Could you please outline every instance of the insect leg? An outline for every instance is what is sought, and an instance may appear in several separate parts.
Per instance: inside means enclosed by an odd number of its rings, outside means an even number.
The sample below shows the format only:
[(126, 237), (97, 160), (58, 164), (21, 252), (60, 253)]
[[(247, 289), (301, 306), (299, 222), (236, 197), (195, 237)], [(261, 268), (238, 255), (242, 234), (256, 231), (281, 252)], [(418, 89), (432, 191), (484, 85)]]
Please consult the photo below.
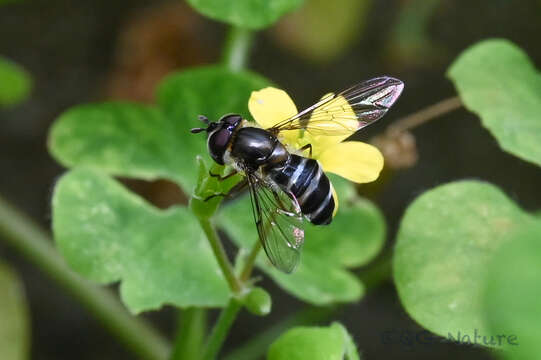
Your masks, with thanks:
[(305, 145), (298, 150), (303, 151), (305, 151), (303, 150), (309, 149), (309, 155), (311, 159), (312, 156), (312, 145), (310, 143)]
[(216, 174), (212, 173), (209, 169), (209, 176), (216, 178), (220, 181), (223, 181), (237, 174), (239, 172), (236, 170), (232, 171), (232, 172), (225, 176), (221, 176), (220, 174)]
[(210, 195), (203, 199), (204, 202), (206, 202), (213, 198), (218, 197), (231, 197), (241, 192), (246, 187), (248, 183), (247, 179), (244, 179), (231, 188), (228, 193), (217, 193)]
[(292, 201), (292, 203), (294, 207), (294, 211), (290, 211), (284, 210), (287, 208), (283, 201), (279, 198), (277, 193), (273, 191), (273, 197), (274, 195), (275, 200), (280, 206), (281, 207), (277, 209), (278, 212), (288, 216), (300, 216), (301, 214), (301, 210), (298, 201), (292, 192), (284, 190), (284, 191), (289, 197)]

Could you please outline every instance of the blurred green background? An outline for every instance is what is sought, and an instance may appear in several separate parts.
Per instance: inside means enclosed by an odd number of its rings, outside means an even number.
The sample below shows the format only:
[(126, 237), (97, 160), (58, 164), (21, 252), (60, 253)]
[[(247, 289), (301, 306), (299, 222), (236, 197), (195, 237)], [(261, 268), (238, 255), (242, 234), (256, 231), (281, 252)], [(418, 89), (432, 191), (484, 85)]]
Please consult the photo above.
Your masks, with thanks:
[[(50, 198), (55, 179), (64, 171), (46, 151), (46, 135), (53, 120), (67, 108), (76, 104), (111, 99), (121, 99), (152, 102), (155, 85), (171, 70), (218, 61), (227, 27), (202, 17), (180, 1), (64, 1), (8, 1), (0, 7), (0, 54), (22, 66), (32, 77), (33, 87), (28, 100), (16, 106), (0, 109), (0, 194), (44, 226), (50, 229)], [(356, 136), (360, 140), (368, 141), (385, 130), (394, 121), (432, 104), (456, 95), (453, 85), (444, 75), (448, 67), (463, 49), (485, 38), (502, 37), (511, 40), (525, 51), (537, 67), (541, 69), (541, 2), (532, 0), (455, 1), (447, 0), (307, 0), (303, 8), (280, 21), (277, 25), (258, 34), (249, 66), (288, 91), (300, 108), (311, 104), (323, 94), (378, 75), (386, 74), (402, 79), (407, 84), (400, 100), (385, 118)], [(387, 247), (392, 247), (397, 227), (406, 206), (423, 191), (448, 181), (467, 178), (483, 179), (499, 186), (525, 209), (535, 211), (541, 208), (541, 172), (533, 165), (500, 150), (495, 140), (472, 113), (460, 109), (412, 130), (415, 142), (403, 156), (404, 166), (387, 167), (383, 177), (376, 183), (360, 187), (360, 192), (374, 200), (383, 212), (389, 227)], [(34, 267), (0, 242), (0, 256), (21, 274), (30, 310), (32, 359), (128, 359), (133, 357), (104, 331), (81, 307)], [(453, 344), (409, 345), (405, 343), (384, 344), (380, 337), (385, 330), (422, 331), (402, 309), (393, 284), (389, 282), (366, 295), (361, 302), (343, 307), (334, 319), (345, 324), (366, 359), (494, 359), (488, 350)], [(266, 279), (261, 284), (273, 294), (274, 305), (272, 314), (263, 320), (242, 312), (223, 351), (228, 352), (259, 331), (303, 306)], [(149, 183), (130, 180), (126, 184), (162, 208), (185, 199), (172, 184), (164, 182)], [(167, 308), (145, 315), (168, 335), (174, 333), (176, 316), (173, 308)]]

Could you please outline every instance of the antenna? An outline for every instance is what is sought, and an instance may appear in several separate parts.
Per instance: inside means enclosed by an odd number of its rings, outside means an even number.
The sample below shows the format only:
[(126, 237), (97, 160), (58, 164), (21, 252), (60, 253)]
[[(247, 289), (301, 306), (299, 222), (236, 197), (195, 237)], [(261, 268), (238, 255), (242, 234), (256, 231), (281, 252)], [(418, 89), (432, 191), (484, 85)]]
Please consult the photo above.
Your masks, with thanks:
[(208, 131), (215, 128), (216, 127), (216, 123), (210, 123), (209, 119), (206, 116), (202, 115), (198, 115), (198, 120), (204, 123), (204, 124), (208, 126), (205, 128), (192, 128), (190, 131), (195, 134), (199, 133), (203, 131)]

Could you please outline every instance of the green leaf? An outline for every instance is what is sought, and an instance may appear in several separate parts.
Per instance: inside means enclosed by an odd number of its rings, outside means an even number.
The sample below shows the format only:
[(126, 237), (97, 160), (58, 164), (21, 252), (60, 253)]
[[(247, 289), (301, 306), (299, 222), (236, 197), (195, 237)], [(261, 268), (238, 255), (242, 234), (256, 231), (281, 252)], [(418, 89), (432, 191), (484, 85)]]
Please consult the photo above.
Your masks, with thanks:
[(183, 135), (171, 129), (172, 126), (168, 120), (158, 109), (145, 105), (125, 103), (103, 103), (77, 106), (67, 111), (58, 118), (50, 131), (49, 148), (51, 153), (63, 166), (70, 167), (82, 165), (99, 169), (109, 174), (150, 180), (160, 178), (167, 178), (186, 185), (189, 181), (184, 169), (190, 166), (183, 160), (184, 147), (179, 138)]
[(456, 337), (456, 333), (466, 334), (472, 338), (475, 331), (482, 334), (490, 334), (483, 313), (483, 304), (482, 295), (485, 282), (487, 265), (497, 250), (506, 240), (507, 236), (517, 228), (531, 221), (532, 217), (525, 213), (496, 187), (487, 183), (475, 181), (460, 181), (440, 186), (423, 194), (408, 207), (400, 225), (393, 260), (394, 278), (400, 299), (408, 313), (422, 326), (435, 333), (446, 337), (450, 335)]
[(219, 194), (227, 194), (231, 188), (241, 180), (241, 174), (234, 175), (227, 179), (219, 179), (215, 176), (224, 176), (224, 167), (215, 163), (209, 169), (202, 158), (198, 155), (197, 159), (199, 170), (198, 182), (193, 194), (190, 199), (190, 208), (197, 217), (202, 218), (209, 218), (215, 213), (223, 198), (223, 196), (213, 196)]
[(539, 275), (541, 271), (541, 224), (538, 219), (536, 223), (519, 229), (516, 233), (510, 234), (508, 241), (495, 255), (488, 269), (488, 285), (485, 300), (485, 306), (488, 322), (495, 337), (489, 340), (493, 346), (502, 347), (509, 351), (506, 358), (516, 360), (537, 358), (541, 352), (541, 345), (539, 341), (541, 337), (541, 289), (539, 285)]
[(346, 329), (340, 323), (334, 323), (328, 327), (297, 327), (290, 330), (282, 335), (270, 346), (267, 359), (272, 360), (356, 360), (360, 359), (352, 340)]
[(260, 29), (270, 26), (286, 13), (297, 9), (303, 2), (303, 0), (252, 0), (234, 1), (212, 0), (187, 0), (191, 6), (204, 15), (210, 18), (237, 26), (252, 29)]
[(50, 133), (49, 148), (52, 155), (62, 164), (67, 167), (82, 165), (99, 169), (111, 175), (132, 177), (150, 180), (160, 178), (170, 179), (180, 185), (186, 193), (191, 193), (196, 183), (198, 172), (196, 156), (201, 155), (208, 159), (204, 134), (191, 134), (189, 129), (203, 125), (197, 119), (197, 114), (207, 114), (211, 120), (216, 120), (225, 113), (237, 112), (247, 117), (247, 104), (251, 91), (264, 87), (269, 83), (259, 76), (247, 72), (233, 73), (222, 67), (205, 67), (175, 74), (169, 77), (161, 87), (159, 93), (159, 101), (165, 111), (149, 106), (125, 103), (107, 103), (76, 106), (60, 116), (54, 124)]
[(0, 57), (0, 107), (2, 107), (14, 105), (24, 100), (30, 92), (32, 85), (31, 79), (28, 73), (21, 67), (5, 58)]
[(174, 207), (164, 211), (156, 209), (106, 175), (91, 169), (76, 168), (63, 176), (56, 186), (53, 198), (53, 230), (58, 248), (73, 269), (89, 279), (105, 284), (121, 281), (121, 295), (124, 302), (133, 313), (158, 308), (164, 304), (171, 304), (181, 307), (195, 306), (204, 307), (223, 306), (228, 300), (230, 293), (226, 282), (204, 235), (192, 213), (186, 207)]
[(30, 336), (28, 308), (22, 284), (17, 275), (7, 266), (0, 262), (0, 302), (0, 358), (4, 360), (21, 360), (29, 358)]
[(538, 117), (541, 112), (541, 75), (535, 68), (528, 56), (519, 48), (508, 40), (494, 39), (481, 42), (464, 51), (449, 69), (448, 75), (453, 81), (463, 102), (468, 109), (480, 116), (482, 123), (492, 134), (497, 140), (502, 149), (534, 164), (541, 165), (541, 122)]
[[(300, 266), (291, 274), (285, 274), (272, 266), (262, 251), (257, 260), (258, 267), (269, 275), (277, 284), (296, 297), (314, 305), (325, 305), (337, 302), (351, 302), (359, 300), (365, 291), (359, 279), (345, 269), (363, 265), (372, 259), (382, 248), (385, 236), (385, 227), (383, 217), (375, 206), (366, 200), (353, 197), (354, 191), (351, 184), (334, 176), (332, 180), (339, 196), (340, 205), (338, 213), (331, 224), (327, 226), (313, 226), (305, 221), (305, 244), (302, 249)], [(219, 222), (239, 247), (249, 249), (258, 238), (256, 227), (254, 222), (249, 198), (246, 196), (223, 208), (219, 213)]]
[(352, 268), (365, 265), (377, 255), (383, 247), (386, 234), (385, 221), (379, 209), (371, 202), (356, 195), (355, 189), (350, 182), (336, 175), (328, 174), (331, 181), (338, 195), (339, 201), (339, 207), (337, 215), (331, 225), (325, 227), (317, 226), (308, 226), (305, 230), (307, 239), (305, 247), (312, 255), (332, 263), (339, 264), (348, 268)]

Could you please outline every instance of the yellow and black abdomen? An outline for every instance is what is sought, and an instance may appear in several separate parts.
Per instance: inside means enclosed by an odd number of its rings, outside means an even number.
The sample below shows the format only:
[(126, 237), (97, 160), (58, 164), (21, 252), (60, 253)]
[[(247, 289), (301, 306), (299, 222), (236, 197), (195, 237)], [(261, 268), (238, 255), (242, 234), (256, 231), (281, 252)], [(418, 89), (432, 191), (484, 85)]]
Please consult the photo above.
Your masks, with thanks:
[(269, 171), (269, 177), (285, 191), (291, 192), (297, 199), (303, 213), (314, 225), (324, 225), (329, 224), (332, 220), (335, 204), (333, 193), (329, 179), (322, 170), (317, 161), (293, 154), (291, 154), (288, 162), (281, 168)]

